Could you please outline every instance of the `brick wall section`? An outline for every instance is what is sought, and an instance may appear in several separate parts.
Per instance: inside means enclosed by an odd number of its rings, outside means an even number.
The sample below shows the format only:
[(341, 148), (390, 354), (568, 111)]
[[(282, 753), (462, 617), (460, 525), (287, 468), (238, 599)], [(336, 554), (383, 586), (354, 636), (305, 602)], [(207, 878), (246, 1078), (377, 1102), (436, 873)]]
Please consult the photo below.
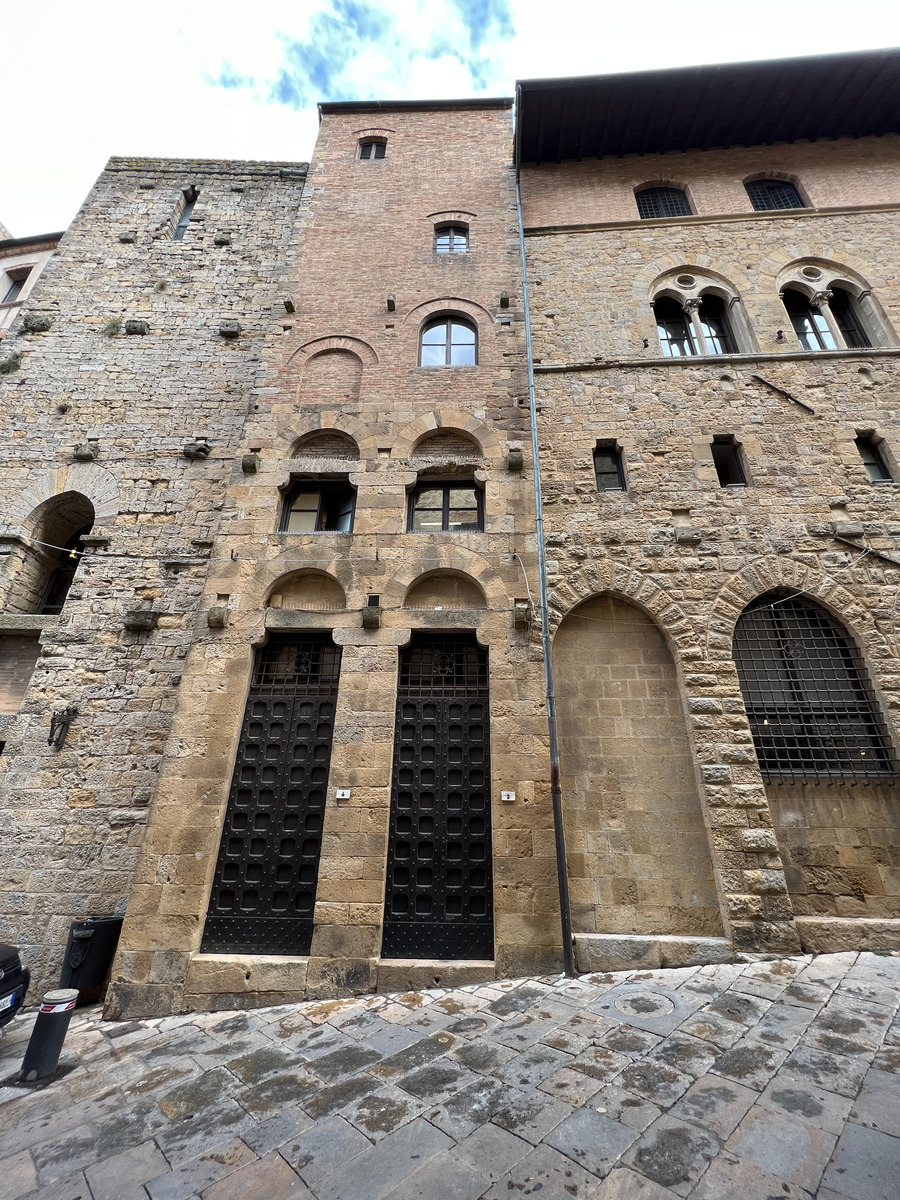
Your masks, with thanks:
[[(399, 648), (415, 629), (474, 629), (491, 655), (492, 797), (507, 789), (517, 792), (516, 805), (493, 804), (496, 971), (505, 976), (557, 965), (559, 938), (540, 647), (532, 634), (512, 628), (512, 600), (528, 595), (516, 552), (535, 579), (531, 474), (506, 470), (507, 448), (528, 444), (525, 368), (508, 107), (441, 111), (381, 111), (388, 146), (384, 161), (357, 160), (358, 135), (372, 120), (367, 112), (325, 112), (283, 281), (296, 313), (282, 316), (263, 349), (263, 376), (254, 393), (241, 449), (259, 454), (259, 470), (246, 476), (234, 467), (225, 500), (228, 522), (214, 551), (205, 603), (227, 596), (229, 623), (224, 631), (201, 631), (187, 663), (172, 734), (191, 761), (171, 755), (164, 769), (129, 907), (110, 1010), (134, 1014), (177, 1007), (277, 1002), (279, 996), (326, 995), (378, 987)], [(311, 956), (278, 965), (244, 957), (240, 971), (222, 956), (197, 955), (224, 815), (252, 652), (268, 628), (331, 630), (343, 651)], [(485, 494), (485, 532), (436, 535), (406, 533), (408, 496), (423, 460), (412, 455), (421, 438), (449, 431), (451, 445), (463, 446)], [(280, 535), (276, 532), (282, 494), (292, 471), (337, 471), (337, 459), (291, 449), (319, 430), (351, 437), (359, 452), (341, 463), (357, 493), (353, 534)], [(478, 326), (479, 364), (473, 367), (418, 367), (418, 329), (430, 315), (447, 310), (463, 314)], [(432, 609), (404, 608), (404, 599), (417, 578), (438, 570), (469, 580), (450, 592), (487, 598), (478, 609), (434, 611), (442, 590), (425, 588)], [(284, 580), (305, 568), (333, 576), (347, 599), (340, 612), (266, 608), (267, 596), (310, 597), (321, 583)], [(472, 234), (469, 254), (435, 255), (433, 225), (447, 212), (464, 212)], [(371, 592), (381, 596), (382, 628), (363, 631), (360, 612)], [(351, 788), (350, 801), (335, 803), (336, 786)]]
[[(895, 339), (900, 297), (896, 210), (883, 210), (638, 222), (554, 235), (533, 230), (528, 243), (552, 603), (561, 619), (591, 595), (611, 592), (638, 605), (655, 621), (672, 649), (685, 708), (726, 931), (739, 947), (780, 952), (798, 944), (792, 914), (885, 917), (895, 915), (899, 786), (815, 785), (767, 789), (760, 776), (731, 653), (733, 625), (749, 600), (775, 587), (804, 592), (839, 617), (859, 644), (896, 741), (900, 683), (895, 598), (898, 567), (863, 548), (898, 557), (897, 484), (871, 485), (853, 440), (859, 430), (876, 430), (890, 458), (900, 446)], [(677, 173), (645, 158), (525, 170), (529, 226), (619, 218), (631, 183), (652, 177), (688, 181), (693, 195), (708, 195), (726, 179), (716, 166), (728, 163), (734, 204), (704, 202), (701, 211), (738, 212), (738, 182), (744, 170), (784, 171), (789, 160), (820, 206), (894, 202), (900, 192), (894, 139), (677, 155)], [(779, 274), (803, 257), (843, 265), (870, 284), (884, 320), (882, 348), (822, 354), (800, 352), (778, 294)], [(653, 280), (680, 267), (714, 273), (734, 286), (754, 340), (754, 353), (710, 359), (662, 360), (649, 301)], [(731, 434), (742, 444), (750, 487), (720, 488), (709, 449), (714, 435)], [(628, 491), (597, 493), (590, 456), (598, 438), (621, 444)], [(813, 411), (774, 391), (763, 380), (776, 385)]]
[(693, 212), (700, 217), (747, 213), (753, 211), (743, 181), (758, 176), (783, 178), (795, 183), (804, 199), (815, 209), (899, 203), (900, 135), (887, 135), (880, 138), (845, 139), (754, 147), (737, 147), (570, 162), (529, 167), (523, 172), (523, 200), (529, 226), (544, 226), (632, 221), (638, 219), (634, 190), (649, 185), (666, 185), (686, 189)]
[[(23, 355), (20, 370), (0, 377), (0, 406), (6, 455), (2, 484), (3, 532), (13, 539), (0, 545), (4, 599), (14, 596), (38, 506), (66, 490), (89, 497), (97, 513), (93, 534), (102, 538), (83, 559), (63, 612), (41, 637), (41, 654), (0, 762), (4, 936), (24, 947), (37, 990), (55, 982), (69, 921), (77, 914), (122, 911), (130, 892), (148, 810), (156, 788), (203, 593), (211, 544), (218, 534), (226, 492), (277, 291), (277, 271), (292, 233), (303, 182), (296, 164), (113, 159), (85, 202), (3, 345)], [(51, 714), (71, 702), (80, 710), (62, 751), (51, 751), (46, 740)], [(170, 240), (173, 217), (190, 185), (200, 189), (193, 220), (182, 242)], [(126, 611), (149, 607), (160, 615), (157, 630), (137, 634), (122, 627)], [(189, 461), (180, 451), (196, 435), (208, 436), (213, 448), (206, 461)], [(47, 332), (24, 333), (23, 318), (30, 312), (51, 318)], [(96, 462), (74, 462), (73, 449), (97, 438)], [(219, 336), (220, 322), (238, 319), (244, 332), (232, 341)], [(126, 320), (146, 321), (146, 337), (125, 334)]]

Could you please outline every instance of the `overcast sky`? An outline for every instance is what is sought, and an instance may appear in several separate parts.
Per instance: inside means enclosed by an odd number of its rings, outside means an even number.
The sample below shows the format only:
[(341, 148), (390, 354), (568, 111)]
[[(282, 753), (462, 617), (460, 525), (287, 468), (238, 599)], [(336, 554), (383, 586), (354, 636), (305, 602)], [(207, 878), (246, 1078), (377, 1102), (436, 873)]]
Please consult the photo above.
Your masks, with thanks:
[(0, 19), (0, 86), (0, 221), (17, 237), (65, 228), (110, 155), (177, 156), (304, 161), (311, 157), (317, 128), (317, 100), (437, 98), (511, 94), (516, 78), (587, 74), (875, 48), (900, 44), (899, 0), (743, 0), (680, 0), (248, 0), (151, 0), (42, 0), (41, 4), (9, 0)]

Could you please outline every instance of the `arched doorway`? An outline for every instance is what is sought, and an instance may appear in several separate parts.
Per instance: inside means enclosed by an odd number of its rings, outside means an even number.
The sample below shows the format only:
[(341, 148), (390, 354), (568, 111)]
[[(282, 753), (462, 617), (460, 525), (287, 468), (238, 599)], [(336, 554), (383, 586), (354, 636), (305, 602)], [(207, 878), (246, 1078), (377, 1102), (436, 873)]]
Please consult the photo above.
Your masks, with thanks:
[(742, 613), (735, 628), (733, 651), (747, 714), (784, 864), (789, 893), (797, 916), (866, 917), (900, 917), (900, 889), (894, 864), (900, 837), (900, 784), (894, 750), (859, 650), (841, 622), (805, 595), (774, 591), (756, 598)]
[(582, 933), (723, 935), (707, 835), (703, 819), (674, 662), (660, 630), (639, 608), (606, 593), (587, 600), (564, 619), (553, 642), (553, 660), (557, 700), (563, 796), (574, 929)]

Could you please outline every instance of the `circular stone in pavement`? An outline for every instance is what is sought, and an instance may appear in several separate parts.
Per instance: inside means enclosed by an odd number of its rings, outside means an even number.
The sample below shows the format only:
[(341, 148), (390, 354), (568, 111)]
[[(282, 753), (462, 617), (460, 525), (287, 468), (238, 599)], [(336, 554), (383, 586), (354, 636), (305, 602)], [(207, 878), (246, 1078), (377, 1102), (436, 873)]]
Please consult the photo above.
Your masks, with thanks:
[(626, 1015), (644, 1017), (660, 1017), (668, 1015), (674, 1011), (675, 1006), (669, 998), (663, 995), (648, 991), (626, 993), (617, 997), (614, 1002), (615, 1008)]

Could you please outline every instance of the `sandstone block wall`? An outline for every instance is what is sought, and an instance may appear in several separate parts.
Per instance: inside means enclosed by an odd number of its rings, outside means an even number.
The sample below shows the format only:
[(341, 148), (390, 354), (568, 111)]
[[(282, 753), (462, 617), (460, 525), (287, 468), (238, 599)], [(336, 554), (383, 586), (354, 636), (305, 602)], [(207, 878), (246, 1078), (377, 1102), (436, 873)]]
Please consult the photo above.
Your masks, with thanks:
[[(3, 936), (23, 947), (38, 990), (56, 980), (69, 922), (74, 916), (125, 910), (163, 758), (184, 753), (169, 737), (204, 592), (210, 554), (223, 520), (224, 498), (276, 300), (280, 303), (278, 272), (293, 234), (305, 173), (301, 164), (113, 159), (93, 189), (4, 340), (0, 357), (22, 356), (18, 369), (0, 376), (0, 408), (6, 452), (2, 482), (3, 529), (0, 538), (0, 626), (12, 636), (40, 635), (40, 655), (18, 711), (1, 718), (7, 745), (0, 760)], [(95, 512), (93, 531), (61, 615), (38, 616), (40, 573), (31, 570), (40, 553), (41, 518), (67, 494), (87, 499)], [(50, 715), (73, 703), (79, 711), (61, 751), (48, 747)], [(200, 192), (185, 238), (172, 241), (173, 227), (190, 186)], [(157, 627), (144, 632), (125, 629), (126, 613), (152, 609)], [(182, 447), (200, 437), (210, 441), (207, 459), (185, 458)], [(219, 326), (230, 318), (243, 327), (238, 338), (222, 338)], [(42, 318), (40, 332), (27, 329), (28, 314)]]
[[(673, 653), (726, 933), (739, 948), (773, 950), (797, 945), (793, 914), (893, 916), (900, 788), (894, 781), (877, 788), (848, 780), (767, 787), (760, 774), (731, 653), (734, 624), (748, 602), (771, 589), (801, 592), (839, 618), (862, 652), (879, 705), (897, 739), (898, 634), (895, 600), (900, 557), (897, 483), (871, 484), (853, 438), (871, 431), (893, 465), (899, 447), (897, 341), (900, 263), (894, 250), (900, 185), (893, 141), (874, 139), (526, 168), (523, 172), (547, 537), (553, 603), (561, 620), (592, 596), (611, 593), (640, 607), (657, 625)], [(786, 268), (805, 262), (836, 266), (867, 283), (879, 315), (873, 350), (801, 352), (778, 294)], [(727, 281), (746, 320), (743, 354), (675, 360), (662, 358), (651, 307), (654, 280), (679, 269)], [(793, 178), (824, 209), (751, 214), (740, 181), (753, 171)], [(626, 213), (633, 186), (646, 180), (686, 186), (701, 217), (641, 222)], [(591, 454), (598, 440), (621, 447), (628, 490), (597, 492)], [(721, 487), (710, 452), (713, 437), (731, 435), (740, 446), (749, 486)], [(578, 694), (591, 704), (589, 665)], [(572, 753), (563, 776), (583, 769)], [(661, 869), (667, 849), (662, 841), (655, 852)], [(606, 703), (600, 682), (592, 703)]]

